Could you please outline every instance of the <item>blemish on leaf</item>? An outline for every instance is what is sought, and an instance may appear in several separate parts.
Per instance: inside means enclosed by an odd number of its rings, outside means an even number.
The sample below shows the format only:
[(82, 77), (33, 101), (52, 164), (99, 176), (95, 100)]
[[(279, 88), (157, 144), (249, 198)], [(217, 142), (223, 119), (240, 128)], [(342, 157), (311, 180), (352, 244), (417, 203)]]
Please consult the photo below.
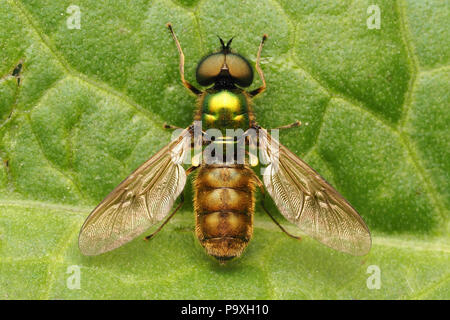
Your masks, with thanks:
[(23, 62), (21, 59), (16, 66), (14, 68), (11, 74), (11, 76), (15, 77), (17, 80), (17, 85), (20, 86), (21, 77), (21, 73), (23, 66)]

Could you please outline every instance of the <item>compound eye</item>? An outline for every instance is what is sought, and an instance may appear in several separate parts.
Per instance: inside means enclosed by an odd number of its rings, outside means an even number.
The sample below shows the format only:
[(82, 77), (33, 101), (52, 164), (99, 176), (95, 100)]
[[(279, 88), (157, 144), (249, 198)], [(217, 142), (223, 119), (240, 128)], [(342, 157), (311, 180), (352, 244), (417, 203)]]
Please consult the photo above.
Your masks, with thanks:
[(221, 69), (225, 62), (225, 54), (221, 53), (215, 53), (205, 57), (198, 65), (196, 72), (196, 78), (198, 83), (203, 86), (208, 86), (214, 83), (215, 80), (221, 71)]
[(236, 84), (242, 87), (246, 87), (250, 86), (253, 80), (253, 71), (249, 63), (246, 59), (239, 55), (232, 53), (226, 54), (226, 61), (228, 68), (229, 73), (234, 80)]

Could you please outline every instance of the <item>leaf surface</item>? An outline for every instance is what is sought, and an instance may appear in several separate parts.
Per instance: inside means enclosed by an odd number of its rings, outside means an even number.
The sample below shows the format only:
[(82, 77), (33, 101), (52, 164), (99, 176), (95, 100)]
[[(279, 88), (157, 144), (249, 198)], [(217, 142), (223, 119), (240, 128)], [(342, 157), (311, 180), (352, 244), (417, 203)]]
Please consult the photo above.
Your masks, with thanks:
[[(87, 299), (92, 298), (151, 299), (447, 299), (450, 295), (450, 275), (448, 207), (450, 203), (449, 62), (449, 3), (444, 1), (377, 1), (381, 14), (380, 30), (367, 28), (369, 1), (290, 1), (286, 0), (214, 1), (113, 1), (107, 5), (98, 1), (77, 1), (81, 13), (80, 30), (67, 27), (69, 1), (6, 0), (0, 2), (0, 196), (0, 299)], [(150, 244), (138, 239), (110, 253), (95, 257), (82, 257), (77, 247), (77, 233), (88, 214), (119, 182), (170, 140), (170, 133), (161, 128), (164, 122), (183, 127), (190, 125), (196, 103), (179, 82), (177, 51), (164, 25), (171, 21), (186, 54), (186, 78), (194, 82), (196, 62), (204, 55), (218, 48), (217, 34), (226, 40), (234, 35), (233, 48), (254, 62), (261, 35), (270, 34), (261, 59), (269, 89), (254, 102), (259, 124), (271, 128), (302, 120), (302, 127), (281, 132), (281, 142), (304, 159), (338, 189), (360, 213), (373, 233), (373, 248), (367, 257), (352, 257), (327, 248), (306, 237), (299, 243), (283, 235), (257, 205), (254, 238), (242, 257), (223, 266), (207, 256), (194, 237), (194, 218), (190, 201)], [(381, 273), (380, 289), (371, 289), (371, 279), (370, 266), (378, 266)], [(69, 289), (72, 273), (71, 265), (80, 267), (80, 289)], [(277, 213), (277, 217), (293, 234), (299, 232)], [(21, 62), (20, 81), (11, 73)], [(192, 187), (189, 182), (186, 188), (187, 198), (192, 199)], [(257, 78), (251, 88), (261, 85)]]

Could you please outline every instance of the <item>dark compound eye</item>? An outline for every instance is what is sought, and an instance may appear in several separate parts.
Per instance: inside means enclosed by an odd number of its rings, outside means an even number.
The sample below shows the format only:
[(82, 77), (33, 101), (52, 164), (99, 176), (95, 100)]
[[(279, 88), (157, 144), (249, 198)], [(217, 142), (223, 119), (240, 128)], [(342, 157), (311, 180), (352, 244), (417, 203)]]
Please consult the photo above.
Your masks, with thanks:
[(200, 62), (197, 67), (196, 74), (197, 82), (203, 86), (208, 86), (214, 84), (220, 76), (228, 77), (232, 78), (232, 82), (242, 87), (246, 87), (250, 86), (253, 80), (253, 71), (248, 61), (240, 55), (232, 53), (219, 52), (207, 56), (202, 60)]
[(239, 55), (232, 53), (226, 54), (226, 62), (229, 72), (231, 76), (234, 80), (236, 84), (242, 87), (246, 87), (250, 86), (253, 80), (253, 71), (249, 63), (246, 59)]
[(198, 64), (196, 72), (196, 78), (198, 83), (203, 86), (208, 86), (214, 83), (217, 77), (221, 71), (225, 63), (225, 54), (221, 52), (215, 53), (205, 57), (202, 61)]

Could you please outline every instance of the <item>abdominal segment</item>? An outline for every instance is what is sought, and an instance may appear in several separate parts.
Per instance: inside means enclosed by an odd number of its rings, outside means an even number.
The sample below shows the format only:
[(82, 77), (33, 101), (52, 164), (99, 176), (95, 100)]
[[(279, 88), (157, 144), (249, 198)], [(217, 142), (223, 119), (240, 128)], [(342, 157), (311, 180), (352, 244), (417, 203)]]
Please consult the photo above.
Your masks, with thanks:
[(241, 254), (252, 237), (253, 226), (254, 192), (253, 172), (248, 167), (241, 165), (220, 166), (216, 165), (207, 165), (201, 167), (195, 180), (195, 188), (194, 202), (196, 218), (196, 234), (200, 242), (209, 254), (222, 261), (231, 259)]

